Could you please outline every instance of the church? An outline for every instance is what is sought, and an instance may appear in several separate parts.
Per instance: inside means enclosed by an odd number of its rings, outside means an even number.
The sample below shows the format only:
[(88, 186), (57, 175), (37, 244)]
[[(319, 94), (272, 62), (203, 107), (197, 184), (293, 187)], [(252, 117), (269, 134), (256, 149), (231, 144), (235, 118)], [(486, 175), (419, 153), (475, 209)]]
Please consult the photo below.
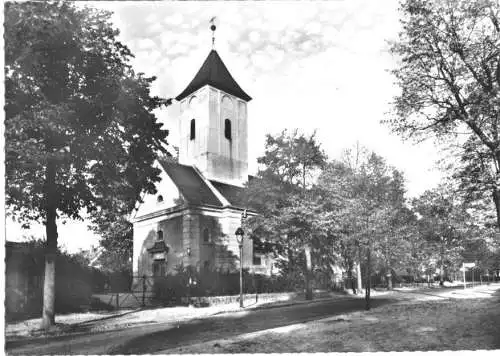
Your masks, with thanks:
[[(252, 273), (272, 274), (272, 260), (257, 250), (246, 232), (243, 240), (242, 261), (239, 256), (239, 245), (234, 232), (242, 225), (242, 213), (247, 211), (241, 198), (244, 186), (251, 178), (248, 174), (248, 104), (252, 99), (235, 81), (215, 49), (212, 49), (194, 78), (176, 98), (180, 105), (181, 114), (178, 121), (180, 135), (178, 162), (160, 159), (155, 164), (161, 171), (161, 181), (157, 185), (157, 195), (146, 195), (133, 216), (133, 272), (135, 276), (163, 276), (176, 273), (178, 266), (192, 266), (198, 270), (205, 269), (235, 272), (241, 265)], [(250, 216), (256, 212), (248, 211)]]

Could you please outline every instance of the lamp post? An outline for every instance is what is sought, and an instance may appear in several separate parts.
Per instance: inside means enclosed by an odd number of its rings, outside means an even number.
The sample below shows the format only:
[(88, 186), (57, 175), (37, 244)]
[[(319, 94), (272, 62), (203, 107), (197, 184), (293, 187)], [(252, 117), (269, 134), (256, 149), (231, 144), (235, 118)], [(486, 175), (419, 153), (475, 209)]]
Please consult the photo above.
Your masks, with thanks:
[(237, 241), (239, 246), (240, 260), (240, 308), (243, 308), (243, 288), (242, 267), (242, 254), (243, 240), (244, 232), (242, 228), (243, 227), (238, 227), (238, 228), (235, 233)]

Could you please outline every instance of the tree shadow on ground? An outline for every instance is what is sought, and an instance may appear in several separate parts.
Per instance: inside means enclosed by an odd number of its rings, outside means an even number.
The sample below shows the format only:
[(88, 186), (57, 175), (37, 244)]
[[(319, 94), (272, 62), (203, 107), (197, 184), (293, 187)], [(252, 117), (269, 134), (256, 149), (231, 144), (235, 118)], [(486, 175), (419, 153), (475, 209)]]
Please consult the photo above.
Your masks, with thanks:
[[(348, 299), (348, 300), (302, 305), (295, 305), (272, 309), (263, 309), (215, 316), (203, 319), (196, 319), (173, 328), (139, 336), (114, 349), (106, 351), (110, 354), (133, 354), (158, 352), (164, 350), (213, 340), (233, 337), (242, 334), (295, 324), (308, 322), (337, 315), (365, 310), (365, 301), (361, 299)], [(396, 302), (392, 299), (377, 298), (372, 300), (372, 309)]]

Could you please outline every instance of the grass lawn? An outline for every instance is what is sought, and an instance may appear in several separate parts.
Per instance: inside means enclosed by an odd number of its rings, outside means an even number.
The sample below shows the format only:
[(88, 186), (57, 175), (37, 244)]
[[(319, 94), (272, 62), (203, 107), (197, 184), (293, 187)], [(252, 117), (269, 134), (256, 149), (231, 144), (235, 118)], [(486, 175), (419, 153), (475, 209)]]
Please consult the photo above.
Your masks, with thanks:
[(165, 351), (169, 353), (240, 353), (333, 352), (416, 351), (439, 350), (457, 350), (500, 349), (500, 299), (497, 293), (489, 298), (480, 298), (428, 299), (407, 301), (383, 306), (368, 311), (351, 313), (315, 321), (240, 335), (234, 338), (213, 341)]

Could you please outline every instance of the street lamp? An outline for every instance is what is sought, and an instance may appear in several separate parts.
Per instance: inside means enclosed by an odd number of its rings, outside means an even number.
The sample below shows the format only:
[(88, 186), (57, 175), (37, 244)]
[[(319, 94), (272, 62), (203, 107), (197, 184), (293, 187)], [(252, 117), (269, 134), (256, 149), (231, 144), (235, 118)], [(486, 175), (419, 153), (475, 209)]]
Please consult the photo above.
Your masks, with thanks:
[(244, 230), (240, 227), (239, 226), (235, 233), (237, 241), (239, 246), (240, 260), (240, 308), (243, 308), (243, 288), (242, 267), (242, 252), (243, 242)]

